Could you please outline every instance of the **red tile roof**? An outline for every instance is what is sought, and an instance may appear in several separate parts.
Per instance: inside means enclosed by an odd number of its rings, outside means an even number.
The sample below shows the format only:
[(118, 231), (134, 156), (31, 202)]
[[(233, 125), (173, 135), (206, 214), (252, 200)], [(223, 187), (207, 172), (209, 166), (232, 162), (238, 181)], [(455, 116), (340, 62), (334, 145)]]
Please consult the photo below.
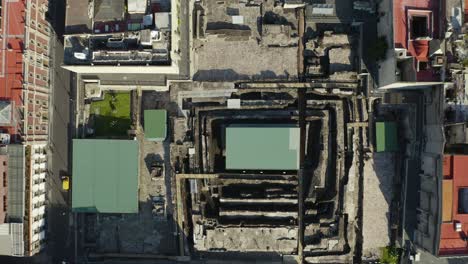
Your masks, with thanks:
[[(443, 166), (444, 178), (449, 179), (453, 179), (452, 202), (452, 220), (442, 223), (441, 227), (439, 251), (439, 255), (468, 255), (468, 244), (465, 240), (465, 237), (468, 237), (468, 214), (460, 213), (458, 209), (459, 191), (462, 188), (468, 188), (468, 155), (458, 155), (456, 156), (445, 156)], [(456, 232), (455, 227), (455, 223), (461, 223), (462, 227), (462, 232)]]
[[(427, 39), (427, 47), (421, 43), (421, 40), (411, 41), (409, 38), (409, 33), (408, 16), (415, 15), (429, 14), (429, 25), (432, 25), (432, 31), (430, 35), (434, 38), (439, 38), (440, 33), (439, 30), (439, 24), (444, 18), (444, 12), (439, 12), (439, 0), (394, 0), (393, 8), (394, 32), (394, 39), (395, 47), (407, 49), (408, 54), (423, 62), (428, 62), (428, 57), (429, 45)], [(417, 73), (417, 81), (434, 81), (439, 79), (438, 74), (432, 70), (425, 70)]]
[(439, 23), (440, 19), (438, 10), (439, 10), (439, 0), (394, 0), (394, 40), (396, 47), (408, 48), (407, 42), (408, 40), (408, 28), (407, 24), (408, 12), (409, 9), (422, 10), (428, 10), (433, 12), (433, 34), (436, 39), (439, 34)]
[[(0, 32), (1, 36), (0, 43), (1, 47), (0, 52), (0, 100), (8, 100), (13, 101), (16, 109), (23, 105), (22, 98), (23, 68), (23, 57), (25, 25), (25, 2), (23, 1), (14, 2), (4, 1), (1, 11), (2, 19), (0, 26), (1, 27)], [(17, 125), (12, 127), (0, 127), (0, 130), (6, 131), (12, 135), (13, 135), (12, 140), (14, 140), (14, 135), (18, 134), (18, 129)], [(14, 121), (19, 122), (19, 120)]]

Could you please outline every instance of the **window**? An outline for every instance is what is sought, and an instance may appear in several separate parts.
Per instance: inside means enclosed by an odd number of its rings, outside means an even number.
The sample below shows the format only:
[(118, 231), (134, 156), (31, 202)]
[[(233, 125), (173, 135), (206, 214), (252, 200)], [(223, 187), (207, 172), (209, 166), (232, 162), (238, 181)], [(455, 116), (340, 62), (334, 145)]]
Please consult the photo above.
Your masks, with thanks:
[(44, 227), (39, 227), (34, 230), (34, 234), (37, 234), (44, 230)]
[(429, 69), (429, 65), (428, 62), (418, 61), (418, 71), (424, 71)]
[[(1, 23), (2, 25), (1, 21), (2, 23), (2, 18), (0, 15), (0, 30), (1, 28)], [(1, 5), (0, 7), (0, 14), (1, 12)], [(1, 0), (0, 2), (1, 4)]]
[(428, 20), (428, 16), (412, 16), (411, 19), (411, 33), (412, 39), (427, 37), (429, 36)]
[(460, 188), (458, 192), (458, 213), (461, 214), (467, 214), (468, 212), (468, 188)]
[(39, 208), (44, 205), (46, 204), (42, 201), (41, 201), (36, 203), (32, 206), (35, 208)]
[(33, 196), (35, 197), (39, 196), (46, 193), (44, 192), (46, 191), (35, 191), (37, 192), (33, 192)]

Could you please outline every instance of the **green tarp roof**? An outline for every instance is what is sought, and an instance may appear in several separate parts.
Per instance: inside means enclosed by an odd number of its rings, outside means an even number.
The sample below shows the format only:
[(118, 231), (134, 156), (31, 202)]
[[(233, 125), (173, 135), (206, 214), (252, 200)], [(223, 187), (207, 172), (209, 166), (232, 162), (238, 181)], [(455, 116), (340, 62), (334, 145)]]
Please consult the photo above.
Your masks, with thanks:
[(300, 133), (298, 127), (290, 125), (233, 125), (226, 128), (226, 169), (239, 170), (294, 170), (298, 169), (299, 161), (299, 141)]
[(138, 213), (138, 145), (137, 141), (129, 140), (73, 139), (73, 154), (72, 189), (72, 211), (77, 212), (123, 213)]
[(166, 110), (144, 110), (144, 122), (145, 138), (152, 140), (158, 140), (162, 141), (166, 138), (167, 122), (167, 115)]
[(376, 151), (379, 152), (391, 152), (396, 151), (398, 150), (397, 133), (397, 126), (395, 122), (376, 122)]

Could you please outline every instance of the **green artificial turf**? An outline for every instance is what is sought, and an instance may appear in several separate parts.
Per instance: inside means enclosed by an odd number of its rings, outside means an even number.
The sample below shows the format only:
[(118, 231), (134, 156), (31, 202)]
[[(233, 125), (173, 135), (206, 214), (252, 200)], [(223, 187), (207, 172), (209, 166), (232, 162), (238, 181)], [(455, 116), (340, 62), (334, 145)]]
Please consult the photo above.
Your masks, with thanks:
[(106, 136), (115, 137), (126, 136), (131, 124), (130, 108), (131, 106), (131, 98), (130, 93), (117, 93), (109, 92), (104, 94), (104, 100), (92, 102), (90, 111), (94, 118), (94, 124), (95, 136), (100, 137), (108, 137)]

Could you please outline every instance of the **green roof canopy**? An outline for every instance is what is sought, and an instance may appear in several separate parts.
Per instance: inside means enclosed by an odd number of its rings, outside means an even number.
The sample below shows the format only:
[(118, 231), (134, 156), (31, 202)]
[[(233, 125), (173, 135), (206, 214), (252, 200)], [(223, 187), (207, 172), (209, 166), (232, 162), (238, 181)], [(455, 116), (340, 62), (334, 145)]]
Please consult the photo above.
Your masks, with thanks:
[(130, 140), (108, 140), (86, 139), (73, 139), (73, 163), (72, 186), (72, 211), (77, 212), (122, 213), (138, 213), (138, 141)]
[(151, 140), (159, 141), (163, 141), (166, 137), (167, 121), (167, 115), (166, 110), (144, 110), (144, 122), (145, 138)]
[(379, 152), (391, 152), (396, 151), (398, 150), (397, 133), (397, 126), (395, 122), (376, 122), (376, 151)]
[(226, 128), (226, 169), (239, 170), (297, 170), (299, 166), (299, 139), (300, 131), (298, 127), (291, 125), (233, 125)]

